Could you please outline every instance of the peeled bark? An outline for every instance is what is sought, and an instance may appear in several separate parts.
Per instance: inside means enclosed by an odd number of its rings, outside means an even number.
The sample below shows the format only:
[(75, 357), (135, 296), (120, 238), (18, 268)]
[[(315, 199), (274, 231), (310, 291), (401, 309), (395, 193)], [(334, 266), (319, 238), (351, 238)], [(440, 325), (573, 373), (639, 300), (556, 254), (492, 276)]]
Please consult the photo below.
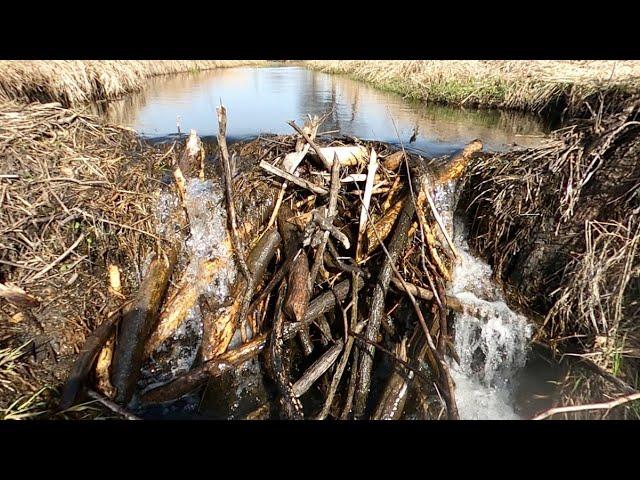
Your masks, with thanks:
[(124, 316), (117, 340), (113, 358), (112, 383), (116, 391), (116, 402), (127, 405), (131, 398), (140, 375), (140, 371), (144, 358), (144, 347), (157, 320), (159, 310), (167, 288), (169, 279), (177, 260), (176, 251), (171, 251), (166, 255), (158, 255), (151, 263), (134, 303)]

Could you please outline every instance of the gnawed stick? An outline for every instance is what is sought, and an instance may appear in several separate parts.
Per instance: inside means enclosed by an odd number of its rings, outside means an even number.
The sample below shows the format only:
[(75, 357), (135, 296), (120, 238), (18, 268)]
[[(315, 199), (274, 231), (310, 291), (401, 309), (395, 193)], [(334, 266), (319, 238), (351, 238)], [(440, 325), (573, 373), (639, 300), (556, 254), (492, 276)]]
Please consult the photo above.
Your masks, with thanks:
[[(97, 360), (95, 369), (96, 377), (96, 385), (99, 391), (103, 393), (108, 398), (112, 399), (115, 394), (115, 390), (110, 380), (110, 372), (113, 356), (115, 344), (115, 336), (111, 335), (101, 350)], [(122, 288), (119, 268), (115, 265), (109, 265), (109, 291), (112, 297), (110, 302), (114, 304), (114, 297), (122, 297)]]
[(220, 151), (223, 161), (223, 166), (225, 181), (226, 194), (227, 216), (230, 227), (230, 232), (233, 248), (242, 273), (246, 280), (249, 281), (250, 275), (244, 256), (242, 247), (239, 240), (234, 201), (233, 186), (233, 178), (235, 174), (235, 166), (231, 162), (226, 142), (226, 109), (222, 104), (217, 109), (218, 120), (219, 126), (218, 141)]
[(314, 150), (322, 162), (326, 169), (326, 170), (330, 170), (332, 165), (328, 160), (323, 154), (321, 150), (310, 137), (309, 135), (308, 135), (296, 125), (294, 121), (291, 121), (287, 123), (301, 135), (304, 139)]
[(87, 378), (100, 351), (115, 329), (115, 327), (121, 318), (120, 312), (128, 303), (122, 306), (116, 311), (110, 314), (86, 339), (83, 347), (73, 365), (71, 371), (62, 391), (59, 407), (60, 410), (65, 410), (71, 407), (79, 400), (79, 396), (86, 383)]
[(267, 343), (267, 334), (263, 334), (256, 337), (249, 342), (240, 346), (204, 363), (198, 367), (184, 374), (180, 375), (168, 383), (147, 391), (141, 396), (141, 400), (144, 404), (161, 403), (174, 400), (188, 393), (204, 383), (207, 379), (216, 377), (238, 366), (257, 355), (263, 350)]
[(177, 260), (177, 252), (173, 249), (166, 254), (158, 254), (151, 263), (137, 295), (134, 303), (124, 316), (117, 338), (113, 358), (113, 366), (111, 376), (112, 385), (116, 390), (115, 398), (118, 403), (127, 404), (133, 395), (136, 384), (140, 376), (140, 371), (144, 358), (145, 345), (156, 323), (160, 307), (167, 289), (169, 280)]
[(293, 392), (296, 397), (301, 397), (315, 382), (319, 378), (333, 365), (343, 348), (343, 342), (337, 342), (329, 349), (317, 360), (311, 365), (293, 386)]

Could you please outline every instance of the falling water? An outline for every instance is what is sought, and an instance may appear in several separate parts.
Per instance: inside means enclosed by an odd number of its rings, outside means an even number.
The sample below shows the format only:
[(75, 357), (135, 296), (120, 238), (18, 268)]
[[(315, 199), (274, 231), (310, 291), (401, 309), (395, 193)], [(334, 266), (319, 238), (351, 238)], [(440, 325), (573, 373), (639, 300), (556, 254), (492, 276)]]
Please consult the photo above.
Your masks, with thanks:
[(456, 385), (456, 399), (461, 419), (519, 419), (512, 406), (512, 396), (517, 373), (526, 363), (529, 342), (532, 332), (532, 327), (527, 318), (512, 311), (506, 304), (502, 290), (492, 280), (490, 266), (470, 254), (463, 223), (456, 217), (454, 242), (461, 257), (453, 270), (453, 280), (448, 293), (458, 298), (465, 306), (465, 312), (455, 314), (455, 330), (454, 345), (460, 361), (459, 365), (451, 361), (451, 372)]

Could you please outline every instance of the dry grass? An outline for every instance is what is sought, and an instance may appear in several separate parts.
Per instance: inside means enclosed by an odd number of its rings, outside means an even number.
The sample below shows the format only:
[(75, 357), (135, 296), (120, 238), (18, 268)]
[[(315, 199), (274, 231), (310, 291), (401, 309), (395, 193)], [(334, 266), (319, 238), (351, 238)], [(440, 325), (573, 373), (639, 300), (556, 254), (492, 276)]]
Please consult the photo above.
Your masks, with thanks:
[(134, 132), (118, 127), (106, 125), (96, 118), (78, 114), (57, 104), (39, 104), (23, 105), (13, 102), (0, 103), (0, 254), (0, 283), (16, 285), (38, 300), (38, 306), (24, 306), (0, 297), (0, 408), (7, 408), (19, 398), (28, 399), (41, 387), (55, 387), (65, 380), (68, 370), (86, 336), (105, 316), (109, 307), (106, 267), (112, 263), (121, 267), (125, 289), (136, 288), (140, 268), (149, 249), (157, 240), (152, 234), (152, 192), (157, 191), (158, 170), (163, 161), (161, 151), (140, 143)]
[(102, 61), (65, 60), (61, 61), (0, 61), (0, 100), (17, 100), (25, 102), (37, 101), (44, 102), (59, 102), (65, 106), (72, 106), (95, 100), (113, 99), (130, 92), (139, 90), (144, 86), (146, 78), (167, 74), (237, 66), (249, 64), (255, 65), (267, 63), (265, 61), (237, 60), (183, 60), (124, 60)]
[(640, 61), (435, 61), (421, 60), (415, 61), (359, 60), (355, 61), (304, 61), (305, 66), (327, 72), (343, 74), (369, 82), (378, 87), (396, 92), (414, 99), (467, 106), (495, 107), (540, 112), (548, 112), (566, 109), (569, 114), (577, 113), (585, 100), (602, 91), (635, 91), (640, 84)]
[(630, 385), (636, 385), (640, 355), (640, 222), (640, 173), (637, 168), (640, 160), (640, 97), (609, 101), (604, 94), (599, 104), (590, 106), (593, 116), (556, 132), (551, 140), (543, 147), (487, 156), (473, 166), (463, 199), (469, 211), (472, 244), (489, 259), (499, 277), (516, 286), (522, 303), (545, 317), (543, 335), (554, 344), (561, 346), (575, 345), (601, 368), (623, 379)]

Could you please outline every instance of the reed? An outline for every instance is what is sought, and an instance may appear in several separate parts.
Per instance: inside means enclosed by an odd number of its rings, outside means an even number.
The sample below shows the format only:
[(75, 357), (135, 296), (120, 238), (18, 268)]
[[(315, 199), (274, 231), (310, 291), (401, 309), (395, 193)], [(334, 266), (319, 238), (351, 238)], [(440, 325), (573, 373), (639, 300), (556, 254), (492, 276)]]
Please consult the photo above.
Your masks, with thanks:
[(23, 102), (58, 102), (67, 107), (92, 101), (118, 98), (124, 94), (142, 89), (147, 78), (160, 75), (184, 72), (192, 72), (216, 68), (235, 67), (245, 65), (261, 65), (268, 62), (259, 60), (94, 60), (26, 61), (0, 61), (0, 100), (17, 100)]
[(628, 92), (636, 90), (640, 84), (640, 61), (514, 61), (493, 60), (435, 61), (424, 60), (408, 61), (372, 60), (338, 61), (310, 60), (302, 63), (307, 67), (330, 73), (344, 74), (356, 79), (368, 82), (379, 88), (395, 92), (415, 100), (466, 106), (504, 108), (542, 113), (564, 111), (573, 115), (583, 109), (585, 101), (604, 91)]

